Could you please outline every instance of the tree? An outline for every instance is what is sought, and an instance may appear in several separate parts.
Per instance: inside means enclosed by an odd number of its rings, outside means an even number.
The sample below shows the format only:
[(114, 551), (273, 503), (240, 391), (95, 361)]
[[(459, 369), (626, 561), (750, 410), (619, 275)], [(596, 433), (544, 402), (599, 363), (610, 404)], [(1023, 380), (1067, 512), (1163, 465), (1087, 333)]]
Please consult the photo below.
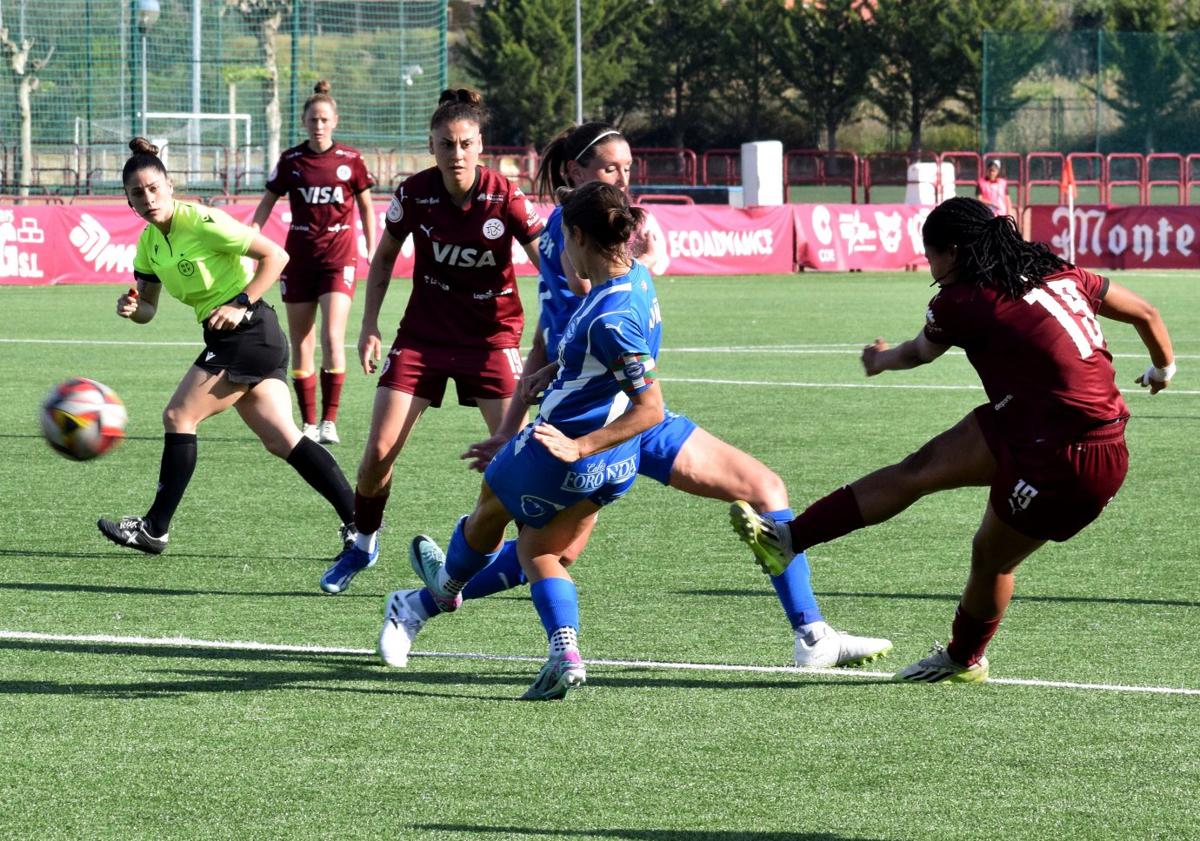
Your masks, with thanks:
[(863, 13), (863, 0), (827, 0), (822, 4), (797, 3), (790, 9), (778, 8), (775, 17), (774, 38), (769, 41), (772, 57), (783, 78), (797, 93), (810, 114), (818, 121), (824, 132), (827, 150), (837, 149), (837, 131), (850, 119), (858, 105), (865, 98), (878, 57), (874, 50), (863, 46), (871, 43), (873, 18)]
[[(496, 142), (525, 145), (545, 142), (575, 118), (574, 0), (487, 0), (477, 15), (477, 26), (466, 33), (466, 43), (461, 52), (470, 73), (479, 80), (492, 120), (489, 136)], [(644, 51), (640, 38), (648, 6), (637, 0), (591, 0), (583, 5), (583, 34), (585, 116), (611, 116), (620, 109), (618, 91), (630, 84)]]
[(764, 139), (764, 135), (777, 130), (783, 108), (783, 81), (771, 57), (771, 45), (777, 36), (771, 23), (779, 0), (744, 0), (727, 6), (729, 16), (723, 32), (720, 60), (720, 96), (715, 100), (719, 111), (728, 115), (722, 122), (734, 130), (734, 136), (749, 140)]
[(40, 82), (37, 74), (47, 65), (56, 47), (52, 44), (41, 59), (31, 57), (34, 44), (32, 39), (21, 37), (18, 42), (11, 39), (8, 27), (0, 24), (0, 46), (6, 59), (5, 63), (12, 76), (16, 86), (20, 124), (20, 144), (19, 195), (23, 197), (28, 195), (32, 177), (32, 93), (38, 89)]
[(959, 93), (962, 78), (971, 72), (970, 58), (964, 39), (977, 24), (969, 4), (948, 0), (890, 0), (874, 7), (874, 43), (880, 54), (880, 63), (872, 76), (876, 85), (869, 98), (885, 111), (903, 102), (910, 139), (910, 151), (919, 152), (922, 147), (922, 129), (929, 120), (943, 115), (946, 104)]
[(256, 39), (262, 54), (267, 94), (265, 109), (265, 121), (267, 137), (266, 168), (270, 168), (279, 157), (280, 149), (281, 119), (279, 93), (279, 78), (276, 47), (276, 40), (284, 14), (292, 12), (292, 0), (226, 0), (226, 7), (238, 11)]
[(652, 5), (648, 40), (655, 45), (646, 55), (637, 75), (638, 84), (630, 97), (641, 104), (651, 123), (650, 136), (663, 145), (679, 147), (696, 144), (696, 134), (707, 124), (716, 92), (725, 88), (721, 82), (721, 69), (717, 57), (722, 45), (722, 33), (727, 27), (728, 14), (720, 0), (663, 0)]
[[(1054, 10), (1042, 0), (975, 0), (977, 17), (981, 25), (966, 43), (970, 71), (963, 76), (960, 96), (967, 106), (967, 113), (980, 119), (980, 144), (983, 149), (994, 150), (1003, 115), (1011, 115), (1031, 100), (1032, 96), (1017, 93), (1017, 86), (1045, 57), (1048, 45), (1058, 33), (1053, 32), (1056, 16)], [(986, 54), (983, 47), (986, 36), (991, 47)]]
[(1109, 8), (1108, 25), (1113, 30), (1105, 40), (1105, 54), (1119, 70), (1113, 83), (1115, 94), (1101, 93), (1102, 100), (1121, 116), (1125, 128), (1131, 137), (1142, 143), (1144, 152), (1156, 151), (1156, 127), (1178, 117), (1193, 102), (1196, 89), (1192, 63), (1179, 47), (1181, 33), (1170, 32), (1176, 24), (1178, 3), (1173, 0), (1113, 0)]

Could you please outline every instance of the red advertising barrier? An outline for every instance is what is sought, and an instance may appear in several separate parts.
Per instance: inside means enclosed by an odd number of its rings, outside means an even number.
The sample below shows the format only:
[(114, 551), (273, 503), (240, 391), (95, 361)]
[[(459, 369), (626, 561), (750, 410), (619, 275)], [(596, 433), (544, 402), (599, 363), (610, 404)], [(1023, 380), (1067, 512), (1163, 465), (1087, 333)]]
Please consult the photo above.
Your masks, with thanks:
[[(1197, 268), (1200, 264), (1200, 206), (1078, 206), (1074, 208), (1075, 230), (1075, 263), (1083, 267), (1117, 269), (1150, 268)], [(1059, 256), (1068, 257), (1071, 215), (1068, 206), (1034, 206), (1030, 208), (1030, 238), (1047, 243)]]
[(895, 270), (926, 264), (920, 230), (931, 208), (906, 205), (817, 205), (791, 205), (794, 218), (796, 243), (795, 263), (805, 268), (839, 271), (858, 270)]
[[(51, 206), (0, 206), (0, 284), (129, 283), (136, 241), (145, 224), (125, 204), (111, 204)], [(673, 275), (777, 273), (792, 272), (795, 251), (792, 212), (789, 207), (741, 209), (729, 207), (679, 207), (655, 205), (652, 216), (660, 228), (666, 252), (658, 267)], [(285, 203), (278, 203), (264, 233), (282, 244), (291, 217)], [(411, 276), (413, 250), (410, 238), (403, 247), (394, 272), (395, 277)], [(253, 217), (254, 204), (222, 205), (222, 209), (246, 223)], [(526, 252), (518, 246), (512, 252), (518, 274), (534, 274)], [(387, 201), (376, 202), (377, 230), (382, 231)], [(365, 243), (360, 239), (359, 277), (366, 275)], [(538, 206), (544, 218), (552, 207)]]

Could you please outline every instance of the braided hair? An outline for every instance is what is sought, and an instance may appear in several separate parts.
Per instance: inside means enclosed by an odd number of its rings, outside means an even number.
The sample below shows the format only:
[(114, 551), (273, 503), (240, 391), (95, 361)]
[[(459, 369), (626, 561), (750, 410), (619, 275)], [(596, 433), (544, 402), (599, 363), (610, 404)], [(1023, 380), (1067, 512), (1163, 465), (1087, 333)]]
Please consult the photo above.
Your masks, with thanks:
[(968, 282), (994, 289), (1009, 299), (1016, 300), (1034, 288), (1042, 285), (1045, 277), (1059, 272), (1071, 265), (1053, 253), (1044, 243), (1025, 241), (1011, 216), (995, 215), (986, 205), (974, 198), (956, 197), (944, 201), (930, 213), (923, 225), (922, 234), (926, 247), (944, 251), (955, 245), (958, 249), (957, 266), (962, 278)]

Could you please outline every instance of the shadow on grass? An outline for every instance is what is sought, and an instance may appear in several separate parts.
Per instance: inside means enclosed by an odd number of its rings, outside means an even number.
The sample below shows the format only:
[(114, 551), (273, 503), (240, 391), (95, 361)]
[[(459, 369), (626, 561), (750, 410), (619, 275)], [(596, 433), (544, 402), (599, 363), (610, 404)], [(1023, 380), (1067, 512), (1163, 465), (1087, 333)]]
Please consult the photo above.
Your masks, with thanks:
[[(1184, 607), (1200, 607), (1200, 602), (1184, 600), (1103, 597), (1016, 595), (1012, 598), (1013, 602), (1099, 604)], [(820, 598), (872, 598), (896, 600), (941, 601), (956, 604), (961, 598), (961, 594), (852, 592), (822, 591), (815, 594)], [(774, 596), (773, 591), (767, 588), (757, 589), (690, 589), (673, 591), (675, 595), (729, 598)]]
[[(335, 597), (315, 590), (307, 591), (230, 591), (176, 588), (159, 588), (113, 585), (25, 582), (0, 582), (0, 590), (17, 590), (37, 592), (90, 593), (159, 596), (182, 596), (186, 597), (207, 596), (258, 598), (262, 597), (273, 598), (277, 597), (331, 599)], [(351, 599), (365, 599), (380, 600), (384, 596), (380, 593), (358, 592), (353, 594), (341, 593), (336, 596), (336, 600)]]
[[(402, 670), (384, 668), (370, 655), (207, 649), (178, 646), (151, 646), (30, 640), (0, 640), (0, 650), (168, 659), (279, 663), (280, 669), (154, 669), (151, 674), (176, 676), (125, 682), (92, 683), (45, 680), (0, 680), (0, 695), (55, 695), (109, 698), (175, 698), (198, 693), (258, 692), (277, 690), (312, 690), (377, 695), (382, 694), (487, 701), (515, 701), (537, 673), (537, 663), (517, 664), (512, 672), (483, 669), (476, 671), (425, 672), (417, 666)], [(814, 689), (825, 685), (889, 685), (885, 679), (824, 678), (797, 673), (794, 677), (720, 680), (704, 676), (681, 676), (643, 667), (594, 667), (588, 686), (601, 689), (678, 690)], [(481, 695), (470, 687), (511, 687), (508, 694)], [(464, 691), (452, 692), (424, 687), (464, 686)], [(370, 686), (330, 685), (367, 682)], [(291, 663), (303, 668), (286, 668)]]
[(463, 824), (415, 824), (412, 828), (425, 831), (465, 833), (469, 835), (504, 834), (522, 837), (626, 839), (630, 841), (744, 841), (879, 841), (865, 836), (849, 836), (825, 832), (722, 830), (673, 830), (618, 828), (560, 829), (514, 826), (486, 826)]

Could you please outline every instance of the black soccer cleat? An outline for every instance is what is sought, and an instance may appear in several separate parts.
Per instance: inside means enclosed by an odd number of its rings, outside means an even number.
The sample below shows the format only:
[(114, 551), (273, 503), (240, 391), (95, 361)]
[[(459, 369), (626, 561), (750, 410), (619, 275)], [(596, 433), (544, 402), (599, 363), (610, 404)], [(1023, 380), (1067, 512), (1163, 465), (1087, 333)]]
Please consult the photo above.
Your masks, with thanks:
[(147, 532), (144, 518), (133, 516), (123, 517), (119, 522), (99, 518), (97, 525), (101, 533), (112, 542), (120, 546), (155, 555), (161, 554), (167, 546), (169, 536), (154, 537)]

